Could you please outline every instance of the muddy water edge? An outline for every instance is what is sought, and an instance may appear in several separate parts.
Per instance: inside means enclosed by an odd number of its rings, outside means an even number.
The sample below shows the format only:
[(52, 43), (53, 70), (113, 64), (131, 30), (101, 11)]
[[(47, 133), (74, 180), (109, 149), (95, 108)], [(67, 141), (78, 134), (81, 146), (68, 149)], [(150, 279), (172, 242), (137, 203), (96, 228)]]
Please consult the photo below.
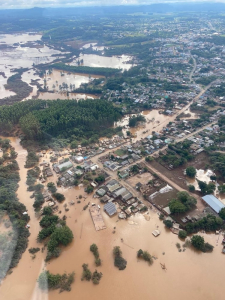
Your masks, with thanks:
[[(13, 273), (6, 277), (0, 289), (0, 300), (27, 300), (46, 299), (55, 300), (90, 299), (95, 300), (104, 299), (111, 300), (118, 299), (131, 300), (140, 298), (157, 300), (172, 299), (220, 300), (224, 299), (224, 286), (225, 270), (222, 266), (225, 258), (221, 253), (222, 248), (221, 244), (222, 236), (212, 234), (208, 235), (203, 234), (205, 239), (215, 247), (213, 253), (205, 254), (188, 249), (184, 252), (178, 252), (176, 243), (184, 244), (177, 237), (165, 229), (163, 224), (159, 219), (157, 213), (151, 210), (149, 214), (149, 221), (141, 214), (132, 217), (126, 221), (118, 221), (117, 216), (110, 218), (104, 213), (101, 205), (102, 213), (107, 229), (97, 232), (95, 230), (88, 210), (83, 210), (84, 205), (90, 202), (100, 203), (90, 195), (86, 199), (82, 198), (79, 205), (75, 198), (80, 194), (84, 196), (83, 188), (65, 189), (57, 189), (66, 196), (65, 202), (60, 205), (61, 217), (65, 214), (67, 218), (67, 223), (74, 235), (74, 241), (63, 250), (60, 257), (51, 261), (46, 266), (52, 273), (75, 272), (75, 282), (72, 286), (71, 292), (58, 293), (58, 291), (51, 291), (47, 294), (39, 291), (36, 282), (39, 274), (45, 265), (44, 260), (46, 253), (38, 252), (34, 261), (28, 251), (29, 247), (41, 247), (35, 241), (40, 228), (32, 206), (34, 200), (30, 198), (31, 193), (27, 192), (26, 179), (27, 170), (24, 166), (27, 152), (21, 146), (18, 139), (11, 138), (11, 142), (18, 154), (17, 160), (20, 168), (20, 175), (21, 179), (18, 191), (19, 200), (26, 205), (29, 214), (31, 218), (29, 243), (28, 248), (22, 257), (17, 268), (13, 269)], [(82, 263), (88, 263), (91, 271), (95, 271), (94, 258), (88, 247), (93, 243), (97, 244), (102, 262), (102, 266), (97, 269), (104, 274), (100, 283), (97, 287), (90, 282), (81, 281)], [(127, 267), (124, 271), (120, 271), (114, 267), (113, 262), (112, 250), (115, 245), (120, 245), (124, 257), (128, 262)], [(146, 262), (137, 260), (136, 253), (140, 248), (148, 251), (156, 257), (151, 267)], [(161, 231), (160, 237), (154, 238), (151, 232), (157, 228)], [(66, 213), (63, 206), (66, 202), (70, 211)], [(167, 271), (162, 270), (160, 263), (166, 264)], [(71, 200), (76, 201), (75, 205), (69, 206)], [(55, 181), (55, 176), (48, 181)]]

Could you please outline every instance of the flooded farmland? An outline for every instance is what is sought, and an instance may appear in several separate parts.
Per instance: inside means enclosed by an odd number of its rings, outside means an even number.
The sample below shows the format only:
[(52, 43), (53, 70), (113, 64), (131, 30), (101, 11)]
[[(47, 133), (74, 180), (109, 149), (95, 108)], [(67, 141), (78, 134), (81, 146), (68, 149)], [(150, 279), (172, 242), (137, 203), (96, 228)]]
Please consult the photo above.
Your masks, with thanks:
[(84, 61), (80, 64), (84, 66), (95, 67), (114, 68), (125, 70), (129, 70), (132, 66), (131, 62), (129, 63), (132, 58), (131, 57), (126, 55), (116, 56), (109, 57), (92, 54), (81, 54), (78, 58), (74, 59), (74, 61), (69, 64), (74, 66), (78, 65), (78, 61)]
[(71, 93), (67, 94), (67, 92), (59, 92), (51, 93), (49, 92), (39, 93), (38, 99), (47, 100), (54, 100), (61, 99), (61, 100), (82, 99), (86, 100), (87, 99), (92, 99), (99, 98), (96, 96), (91, 94), (87, 94)]
[[(201, 253), (188, 249), (184, 252), (178, 252), (176, 243), (184, 244), (177, 236), (166, 230), (155, 211), (151, 210), (147, 219), (141, 214), (135, 215), (127, 221), (118, 221), (117, 216), (111, 218), (106, 215), (98, 199), (94, 199), (90, 195), (86, 200), (82, 197), (80, 205), (76, 200), (77, 195), (84, 195), (83, 188), (57, 189), (66, 196), (65, 202), (59, 205), (62, 212), (61, 217), (65, 214), (67, 218), (67, 223), (74, 233), (74, 241), (62, 251), (61, 256), (47, 264), (43, 263), (46, 253), (38, 252), (33, 261), (27, 249), (17, 267), (12, 274), (7, 276), (0, 288), (0, 294), (1, 300), (34, 300), (38, 299), (71, 300), (75, 298), (83, 300), (92, 298), (93, 300), (106, 299), (112, 300), (117, 299), (129, 300), (142, 298), (160, 300), (164, 299), (205, 300), (224, 299), (223, 283), (225, 274), (224, 268), (222, 268), (224, 257), (221, 253), (222, 247), (222, 235), (203, 234), (204, 238), (215, 247), (212, 253)], [(31, 193), (26, 191), (26, 170), (24, 166), (27, 152), (21, 146), (18, 139), (12, 138), (12, 144), (19, 155), (17, 159), (20, 169), (21, 180), (19, 185), (18, 196), (21, 202), (25, 204), (31, 217), (30, 226), (30, 235), (28, 248), (41, 246), (35, 241), (40, 228), (32, 206), (34, 200), (29, 198)], [(70, 272), (75, 271), (75, 281), (70, 292), (64, 292), (60, 294), (56, 291), (51, 291), (47, 294), (40, 291), (37, 286), (36, 279), (44, 267), (54, 273)], [(82, 263), (88, 263), (91, 271), (95, 271), (94, 258), (88, 247), (93, 243), (97, 244), (102, 262), (102, 266), (97, 269), (104, 274), (100, 283), (97, 287), (90, 282), (81, 281)], [(96, 232), (88, 210), (83, 211), (83, 206), (90, 201), (100, 205), (104, 221), (107, 229)], [(120, 245), (124, 258), (128, 261), (127, 268), (123, 271), (119, 271), (113, 264), (112, 250), (115, 245)], [(156, 258), (150, 267), (146, 262), (137, 260), (136, 253), (140, 248), (148, 251)], [(156, 239), (151, 232), (158, 228), (162, 233)], [(54, 172), (54, 178), (50, 177), (47, 181), (54, 181), (58, 178)], [(65, 212), (63, 206), (66, 202), (70, 211)], [(41, 159), (49, 161), (50, 154)], [(166, 270), (162, 269), (160, 263), (165, 264)], [(71, 199), (75, 201), (75, 205), (70, 206)]]
[(102, 51), (106, 48), (108, 48), (103, 46), (98, 46), (97, 43), (88, 43), (84, 45), (80, 48), (83, 49), (87, 49), (91, 48), (96, 51)]
[[(0, 99), (14, 95), (15, 93), (5, 89), (4, 85), (7, 83), (7, 79), (14, 74), (13, 69), (26, 68), (31, 69), (23, 74), (23, 80), (30, 85), (31, 79), (41, 79), (34, 75), (34, 71), (33, 67), (37, 64), (43, 63), (47, 63), (51, 62), (56, 59), (55, 55), (59, 57), (63, 55), (60, 51), (52, 49), (45, 45), (41, 45), (37, 43), (41, 39), (41, 35), (37, 34), (8, 34), (4, 35), (0, 35), (0, 45), (1, 49), (0, 54)], [(36, 90), (35, 89), (29, 98), (36, 95)]]
[(46, 83), (46, 85), (49, 91), (59, 92), (63, 90), (69, 90), (67, 91), (73, 90), (80, 87), (82, 85), (80, 84), (88, 83), (93, 80), (97, 78), (105, 78), (102, 76), (91, 75), (85, 74), (72, 73), (68, 72), (54, 69), (50, 72), (46, 72), (46, 76), (41, 80), (43, 81), (45, 77)]

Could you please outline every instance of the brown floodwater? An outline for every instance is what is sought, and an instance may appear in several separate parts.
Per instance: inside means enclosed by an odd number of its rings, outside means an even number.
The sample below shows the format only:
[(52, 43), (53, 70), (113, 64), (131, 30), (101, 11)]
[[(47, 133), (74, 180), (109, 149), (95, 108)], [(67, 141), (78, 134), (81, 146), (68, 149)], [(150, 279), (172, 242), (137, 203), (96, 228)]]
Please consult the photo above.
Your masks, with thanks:
[[(172, 122), (176, 117), (176, 115), (171, 116), (167, 116), (162, 114), (160, 114), (158, 110), (147, 110), (140, 113), (145, 116), (146, 122), (136, 127), (132, 128), (128, 127), (129, 121), (129, 115), (126, 115), (121, 121), (117, 122), (115, 122), (115, 126), (125, 126), (125, 129), (123, 129), (123, 133), (126, 137), (126, 131), (130, 131), (134, 137), (133, 141), (141, 140), (140, 139), (152, 134), (152, 131), (160, 132), (170, 121)], [(133, 117), (136, 114), (132, 114)]]
[[(47, 86), (49, 91), (53, 91), (58, 92), (60, 91), (60, 85), (62, 88), (64, 83), (68, 85), (68, 91), (70, 91), (70, 85), (72, 85), (72, 89), (79, 88), (81, 84), (86, 83), (88, 83), (93, 80), (97, 78), (105, 78), (102, 76), (92, 75), (86, 74), (72, 73), (53, 69), (50, 75), (47, 71), (45, 77)], [(43, 77), (40, 83), (44, 83)]]
[[(121, 299), (127, 300), (136, 299), (172, 300), (177, 299), (192, 300), (223, 300), (225, 291), (224, 284), (225, 271), (223, 267), (224, 257), (221, 253), (221, 247), (222, 235), (208, 234), (202, 234), (208, 242), (215, 246), (213, 253), (207, 254), (198, 252), (188, 249), (184, 252), (179, 253), (176, 246), (177, 241), (181, 243), (177, 236), (166, 230), (155, 211), (150, 210), (149, 215), (144, 217), (141, 213), (136, 215), (127, 220), (118, 221), (117, 215), (111, 218), (104, 213), (99, 200), (89, 196), (78, 204), (76, 197), (80, 194), (84, 195), (83, 188), (57, 189), (65, 195), (69, 211), (65, 213), (63, 204), (59, 205), (62, 212), (60, 216), (66, 215), (68, 225), (74, 233), (74, 241), (64, 249), (60, 257), (45, 265), (44, 261), (45, 253), (38, 252), (36, 258), (32, 260), (28, 251), (24, 253), (17, 268), (13, 269), (13, 273), (6, 277), (0, 289), (0, 300), (35, 300), (39, 299), (60, 300), (68, 300), (77, 299), (82, 300), (91, 299), (95, 300), (104, 299), (110, 300)], [(18, 139), (11, 139), (12, 143), (19, 155), (17, 159), (20, 167), (21, 182), (18, 191), (18, 196), (21, 202), (25, 204), (31, 217), (30, 228), (31, 235), (28, 248), (40, 246), (35, 239), (40, 228), (32, 206), (34, 200), (29, 198), (30, 194), (26, 190), (26, 171), (23, 167), (25, 162), (26, 152), (20, 145)], [(51, 291), (47, 294), (39, 290), (36, 281), (40, 272), (44, 267), (54, 273), (75, 272), (75, 282), (72, 286), (71, 292), (64, 292), (60, 294), (56, 291)], [(90, 282), (81, 281), (82, 263), (88, 263), (91, 271), (95, 271), (94, 258), (88, 247), (93, 243), (97, 244), (102, 262), (102, 266), (97, 269), (104, 274), (100, 283), (97, 287)], [(100, 204), (102, 213), (107, 229), (96, 232), (88, 210), (83, 211), (83, 207), (88, 201)], [(124, 271), (120, 271), (114, 267), (113, 262), (112, 250), (115, 245), (120, 245), (124, 257), (128, 262), (127, 267)], [(146, 262), (137, 260), (136, 253), (140, 248), (148, 251), (157, 258), (151, 267)], [(161, 235), (155, 239), (151, 232), (157, 228), (161, 231)], [(57, 180), (55, 173), (48, 181)], [(160, 263), (165, 264), (167, 271), (162, 269)], [(72, 206), (68, 203), (72, 200), (77, 202)], [(42, 159), (49, 160), (49, 154)]]
[(196, 175), (194, 179), (192, 178), (186, 177), (187, 181), (187, 185), (188, 184), (194, 185), (196, 190), (200, 191), (198, 184), (198, 183), (197, 179), (198, 180), (205, 182), (208, 184), (210, 182), (211, 182), (210, 176), (215, 174), (214, 173), (214, 172), (208, 169), (206, 170), (200, 169), (196, 169)]
[(129, 70), (132, 66), (132, 64), (128, 63), (132, 58), (132, 57), (126, 55), (116, 56), (106, 57), (108, 56), (103, 56), (92, 54), (81, 54), (78, 58), (74, 59), (74, 61), (69, 65), (75, 65), (76, 67), (78, 60), (84, 59), (83, 60), (83, 66), (96, 67), (115, 68), (121, 69), (124, 70)]

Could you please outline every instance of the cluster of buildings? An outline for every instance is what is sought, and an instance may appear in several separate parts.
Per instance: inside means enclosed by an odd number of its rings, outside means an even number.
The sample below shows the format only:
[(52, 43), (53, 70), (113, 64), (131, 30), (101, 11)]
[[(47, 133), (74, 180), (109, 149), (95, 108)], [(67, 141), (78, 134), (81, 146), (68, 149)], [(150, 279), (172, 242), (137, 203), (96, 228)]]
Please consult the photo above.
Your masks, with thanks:
[[(104, 208), (109, 214), (110, 215), (109, 211), (115, 206), (107, 203), (116, 203), (119, 207), (119, 218), (125, 218), (129, 216), (133, 213), (135, 213), (143, 210), (144, 206), (145, 207), (143, 203), (135, 197), (133, 195), (130, 191), (120, 184), (117, 180), (113, 179), (112, 179), (97, 189), (96, 194), (100, 199), (101, 202), (107, 204)], [(115, 213), (117, 212), (114, 209)]]

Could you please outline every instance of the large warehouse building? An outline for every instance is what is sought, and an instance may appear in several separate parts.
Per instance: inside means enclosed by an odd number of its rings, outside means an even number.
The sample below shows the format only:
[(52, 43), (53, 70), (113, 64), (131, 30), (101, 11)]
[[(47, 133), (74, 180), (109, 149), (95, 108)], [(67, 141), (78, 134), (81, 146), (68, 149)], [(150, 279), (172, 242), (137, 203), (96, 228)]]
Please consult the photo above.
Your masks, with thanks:
[(207, 195), (203, 197), (202, 196), (203, 201), (217, 213), (219, 213), (220, 210), (225, 207), (225, 205), (217, 198), (213, 195)]

